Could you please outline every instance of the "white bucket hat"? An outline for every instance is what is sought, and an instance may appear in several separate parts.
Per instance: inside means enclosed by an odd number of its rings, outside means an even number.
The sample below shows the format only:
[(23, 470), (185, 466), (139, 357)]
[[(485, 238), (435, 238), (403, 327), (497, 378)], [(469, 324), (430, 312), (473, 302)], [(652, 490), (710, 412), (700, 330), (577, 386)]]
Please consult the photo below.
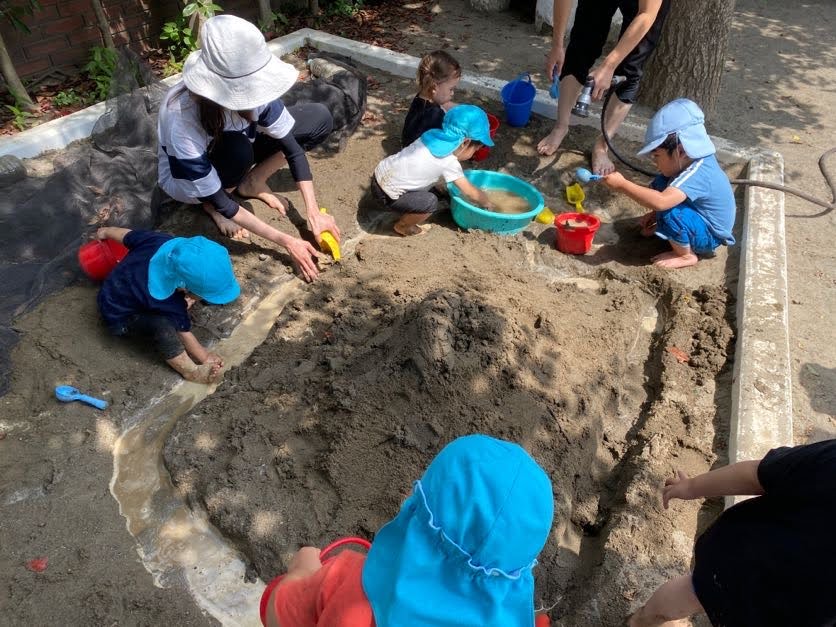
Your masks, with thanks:
[(280, 60), (271, 53), (262, 34), (257, 27), (243, 19), (230, 15), (220, 15), (208, 19), (200, 31), (200, 48), (189, 55), (184, 64), (183, 79), (187, 88), (194, 93), (233, 111), (253, 109), (273, 101), (286, 92), (297, 80), (298, 72), (293, 66)]

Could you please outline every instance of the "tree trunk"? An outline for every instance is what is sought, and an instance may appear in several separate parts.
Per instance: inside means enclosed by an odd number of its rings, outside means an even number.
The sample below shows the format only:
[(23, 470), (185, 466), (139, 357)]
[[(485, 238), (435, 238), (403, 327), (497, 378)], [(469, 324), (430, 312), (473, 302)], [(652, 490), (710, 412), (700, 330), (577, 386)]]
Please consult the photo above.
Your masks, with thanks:
[(37, 108), (24, 86), (13, 65), (4, 40), (0, 34), (0, 69), (10, 92), (15, 100), (15, 105), (29, 111), (35, 111)]
[(266, 29), (272, 27), (273, 18), (273, 14), (270, 0), (258, 0), (259, 16), (259, 21), (261, 26)]
[(309, 9), (311, 14), (315, 16), (319, 15), (320, 13), (319, 0), (309, 0), (308, 5), (309, 3)]
[(114, 51), (116, 47), (110, 30), (110, 26), (100, 0), (90, 0), (97, 19), (98, 26), (101, 32), (104, 41), (107, 48), (114, 49)]
[(714, 111), (719, 93), (734, 10), (734, 0), (690, 0), (686, 2), (673, 0), (657, 50), (647, 63), (640, 93), (640, 100), (645, 104), (657, 108), (678, 97), (686, 97), (698, 102), (708, 117)]

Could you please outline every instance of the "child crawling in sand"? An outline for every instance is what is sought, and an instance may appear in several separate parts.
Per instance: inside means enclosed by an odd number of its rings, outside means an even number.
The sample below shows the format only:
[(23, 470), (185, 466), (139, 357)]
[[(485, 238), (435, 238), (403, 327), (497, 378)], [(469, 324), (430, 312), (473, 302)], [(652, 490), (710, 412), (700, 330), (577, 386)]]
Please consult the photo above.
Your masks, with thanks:
[(731, 245), (736, 242), (732, 234), (736, 208), (733, 192), (729, 181), (715, 157), (716, 150), (705, 129), (703, 111), (693, 102), (686, 99), (677, 99), (663, 106), (653, 117), (648, 126), (645, 139), (646, 144), (637, 154), (650, 154), (660, 173), (647, 188), (629, 181), (616, 171), (606, 176), (601, 180), (612, 189), (622, 192), (640, 204), (652, 210), (641, 218), (642, 233), (647, 236), (656, 236), (669, 241), (672, 250), (652, 257), (654, 265), (667, 268), (680, 268), (695, 265), (700, 255), (711, 256), (720, 245)]
[(188, 311), (196, 297), (214, 304), (226, 304), (237, 298), (240, 292), (228, 253), (224, 247), (201, 236), (183, 238), (157, 232), (111, 227), (104, 227), (97, 230), (97, 239), (112, 239), (125, 245), (130, 251), (107, 277), (98, 294), (99, 311), (112, 334), (119, 336), (135, 336), (149, 339), (166, 362), (186, 379), (193, 382), (210, 383), (218, 380), (223, 363), (219, 356), (203, 347), (191, 331), (191, 323)]
[(371, 185), (373, 195), (386, 208), (401, 215), (394, 225), (395, 232), (403, 236), (418, 235), (424, 233), (427, 227), (421, 224), (439, 209), (439, 201), (432, 187), (442, 178), (447, 183), (453, 182), (469, 201), (482, 207), (491, 208), (491, 203), (485, 192), (475, 187), (465, 176), (460, 162), (469, 160), (481, 146), (493, 146), (489, 131), (489, 123), (486, 113), (479, 107), (472, 105), (458, 105), (445, 114), (441, 129), (430, 129), (403, 150), (382, 160), (376, 167)]

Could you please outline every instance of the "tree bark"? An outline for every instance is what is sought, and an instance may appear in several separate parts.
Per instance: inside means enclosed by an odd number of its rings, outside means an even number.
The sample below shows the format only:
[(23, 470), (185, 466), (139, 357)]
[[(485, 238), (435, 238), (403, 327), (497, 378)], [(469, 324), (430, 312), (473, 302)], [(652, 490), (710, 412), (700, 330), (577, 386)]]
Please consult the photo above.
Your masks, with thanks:
[(272, 26), (273, 19), (272, 16), (272, 9), (270, 0), (258, 0), (259, 15), (260, 23), (264, 29)]
[(682, 0), (673, 1), (656, 51), (646, 65), (639, 99), (645, 104), (657, 108), (678, 97), (687, 97), (697, 102), (709, 117), (714, 111), (719, 94), (734, 10), (734, 0)]
[(29, 111), (35, 111), (37, 108), (24, 86), (12, 62), (5, 43), (5, 42), (0, 34), (0, 69), (10, 92), (15, 100), (15, 105)]
[(320, 14), (319, 0), (309, 0), (308, 5), (309, 3), (309, 10), (312, 15), (316, 16)]
[(90, 0), (97, 19), (98, 26), (101, 32), (106, 47), (115, 50), (116, 47), (110, 30), (110, 26), (100, 0)]

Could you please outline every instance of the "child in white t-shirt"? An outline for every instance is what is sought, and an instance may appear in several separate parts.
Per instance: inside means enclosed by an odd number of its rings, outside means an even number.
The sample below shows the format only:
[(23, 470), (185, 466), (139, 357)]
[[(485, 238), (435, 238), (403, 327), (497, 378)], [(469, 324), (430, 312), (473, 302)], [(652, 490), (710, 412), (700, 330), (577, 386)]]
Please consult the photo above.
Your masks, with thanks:
[(442, 178), (447, 183), (453, 182), (469, 202), (490, 209), (491, 204), (485, 192), (475, 187), (465, 176), (460, 162), (469, 160), (480, 147), (494, 145), (490, 137), (487, 114), (480, 108), (473, 105), (458, 105), (445, 115), (441, 129), (432, 129), (425, 132), (418, 139), (398, 153), (386, 158), (377, 165), (372, 182), (372, 191), (377, 200), (388, 209), (401, 214), (400, 218), (394, 225), (395, 232), (403, 236), (417, 235), (426, 231), (421, 224), (432, 214), (438, 210), (438, 198), (431, 188)]

